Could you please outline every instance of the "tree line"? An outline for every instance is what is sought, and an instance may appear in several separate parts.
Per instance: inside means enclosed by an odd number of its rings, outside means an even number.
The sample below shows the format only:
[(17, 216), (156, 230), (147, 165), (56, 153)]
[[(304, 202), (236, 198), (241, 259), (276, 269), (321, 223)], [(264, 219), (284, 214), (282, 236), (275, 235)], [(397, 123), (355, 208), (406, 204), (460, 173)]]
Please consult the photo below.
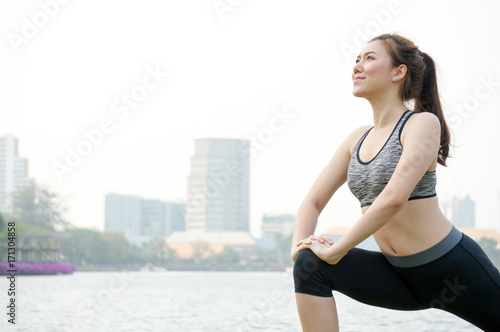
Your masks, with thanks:
[[(293, 235), (286, 236), (279, 236), (275, 237), (276, 249), (272, 250), (266, 250), (262, 248), (255, 248), (250, 252), (237, 252), (231, 248), (225, 248), (221, 253), (209, 253), (210, 249), (207, 243), (201, 242), (193, 244), (194, 254), (191, 259), (181, 259), (175, 255), (175, 251), (168, 247), (163, 239), (155, 236), (150, 241), (139, 246), (131, 242), (122, 234), (114, 232), (103, 232), (96, 229), (82, 228), (75, 227), (63, 217), (67, 210), (61, 198), (46, 187), (38, 185), (34, 182), (29, 186), (15, 193), (12, 199), (12, 214), (0, 213), (0, 261), (7, 261), (6, 252), (4, 245), (7, 241), (7, 222), (16, 221), (16, 236), (25, 232), (55, 233), (61, 235), (60, 250), (63, 261), (68, 262), (78, 267), (88, 267), (100, 265), (144, 265), (148, 263), (160, 266), (209, 266), (213, 265), (222, 266), (236, 265), (252, 257), (251, 264), (263, 266), (292, 265), (289, 254)], [(477, 241), (496, 266), (500, 268), (500, 250), (497, 243), (491, 239), (483, 238)]]
[[(75, 227), (63, 217), (67, 210), (62, 199), (46, 187), (32, 182), (31, 185), (15, 193), (12, 198), (12, 214), (0, 214), (0, 243), (7, 239), (6, 226), (7, 221), (16, 221), (16, 235), (18, 239), (24, 232), (35, 233), (50, 233), (60, 235), (60, 246), (61, 260), (82, 268), (90, 268), (98, 266), (104, 270), (107, 266), (143, 266), (149, 263), (159, 266), (190, 266), (205, 267), (213, 265), (220, 266), (238, 265), (243, 255), (230, 248), (226, 248), (220, 253), (211, 252), (208, 243), (198, 242), (193, 244), (194, 254), (191, 259), (182, 259), (176, 256), (175, 251), (168, 247), (164, 239), (157, 236), (152, 237), (150, 241), (139, 245), (130, 242), (125, 235), (115, 232), (103, 232), (96, 229)], [(252, 253), (258, 257), (257, 264), (268, 266), (282, 264), (287, 260), (291, 248), (270, 252), (258, 248)], [(0, 244), (0, 261), (6, 261), (6, 251)], [(291, 242), (291, 238), (287, 239), (279, 238), (280, 248)]]

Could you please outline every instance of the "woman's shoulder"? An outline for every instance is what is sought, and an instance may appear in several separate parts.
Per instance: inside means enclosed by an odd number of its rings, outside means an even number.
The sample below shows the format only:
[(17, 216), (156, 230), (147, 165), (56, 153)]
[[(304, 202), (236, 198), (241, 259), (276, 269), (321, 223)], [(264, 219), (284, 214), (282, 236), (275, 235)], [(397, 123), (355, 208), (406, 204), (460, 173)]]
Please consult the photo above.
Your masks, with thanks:
[(350, 134), (349, 137), (352, 142), (350, 142), (356, 144), (369, 129), (373, 127), (373, 125), (364, 125), (354, 129)]
[(432, 125), (440, 122), (438, 116), (433, 113), (424, 111), (425, 112), (411, 112), (413, 113), (408, 120), (408, 123), (415, 122), (416, 122), (421, 125)]
[(439, 137), (441, 126), (439, 118), (435, 114), (428, 112), (415, 112), (410, 117), (404, 127), (401, 133), (400, 140), (404, 146), (404, 140), (408, 133), (408, 132), (412, 132), (414, 134), (411, 136), (419, 136), (423, 138), (431, 136), (432, 137), (437, 135)]
[(368, 130), (374, 126), (371, 125), (366, 125), (355, 128), (353, 131), (352, 129), (351, 133), (348, 136), (345, 141), (347, 145), (349, 148), (349, 153), (352, 154), (352, 152), (359, 141)]
[(360, 136), (360, 137), (366, 133), (369, 129), (373, 127), (373, 125), (364, 125), (359, 127), (358, 127), (354, 129), (351, 133), (352, 136)]

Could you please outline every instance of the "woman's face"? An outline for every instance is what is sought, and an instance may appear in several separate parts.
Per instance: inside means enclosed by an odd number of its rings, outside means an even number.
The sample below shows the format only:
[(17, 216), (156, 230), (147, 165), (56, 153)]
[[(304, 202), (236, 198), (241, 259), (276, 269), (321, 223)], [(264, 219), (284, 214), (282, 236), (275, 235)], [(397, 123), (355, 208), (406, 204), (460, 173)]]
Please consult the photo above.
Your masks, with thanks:
[(356, 63), (353, 69), (352, 77), (353, 81), (353, 94), (357, 97), (362, 97), (368, 99), (386, 92), (388, 88), (394, 87), (395, 85), (393, 80), (395, 76), (396, 70), (392, 65), (390, 56), (383, 41), (375, 40), (375, 41), (368, 43), (361, 51), (359, 55), (356, 59)]

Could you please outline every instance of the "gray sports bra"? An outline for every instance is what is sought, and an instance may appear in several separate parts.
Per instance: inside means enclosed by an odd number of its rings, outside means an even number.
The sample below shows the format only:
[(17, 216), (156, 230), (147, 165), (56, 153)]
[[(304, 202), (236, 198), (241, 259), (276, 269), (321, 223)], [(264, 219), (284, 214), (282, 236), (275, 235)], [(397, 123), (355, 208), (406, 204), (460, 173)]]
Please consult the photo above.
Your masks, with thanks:
[[(367, 162), (360, 161), (359, 150), (366, 136), (373, 128), (371, 128), (363, 135), (354, 148), (348, 167), (347, 177), (348, 187), (354, 195), (360, 202), (361, 207), (372, 204), (375, 199), (385, 187), (389, 181), (394, 171), (401, 156), (403, 148), (401, 144), (400, 138), (402, 130), (406, 122), (415, 112), (408, 109), (401, 117), (385, 144), (375, 157), (371, 160)], [(425, 198), (436, 196), (435, 185), (436, 187), (436, 171), (425, 173), (410, 195), (409, 200)]]

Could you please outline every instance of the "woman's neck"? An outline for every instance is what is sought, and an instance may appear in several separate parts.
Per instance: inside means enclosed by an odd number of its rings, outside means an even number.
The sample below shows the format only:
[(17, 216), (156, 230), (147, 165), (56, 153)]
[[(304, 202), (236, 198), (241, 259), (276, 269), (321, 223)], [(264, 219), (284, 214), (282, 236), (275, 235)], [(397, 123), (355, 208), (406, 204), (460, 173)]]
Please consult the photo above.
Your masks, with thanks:
[(369, 100), (373, 111), (373, 115), (374, 131), (383, 130), (388, 127), (392, 128), (396, 122), (400, 119), (402, 114), (408, 109), (398, 97), (394, 98), (385, 98), (381, 98), (377, 100)]

